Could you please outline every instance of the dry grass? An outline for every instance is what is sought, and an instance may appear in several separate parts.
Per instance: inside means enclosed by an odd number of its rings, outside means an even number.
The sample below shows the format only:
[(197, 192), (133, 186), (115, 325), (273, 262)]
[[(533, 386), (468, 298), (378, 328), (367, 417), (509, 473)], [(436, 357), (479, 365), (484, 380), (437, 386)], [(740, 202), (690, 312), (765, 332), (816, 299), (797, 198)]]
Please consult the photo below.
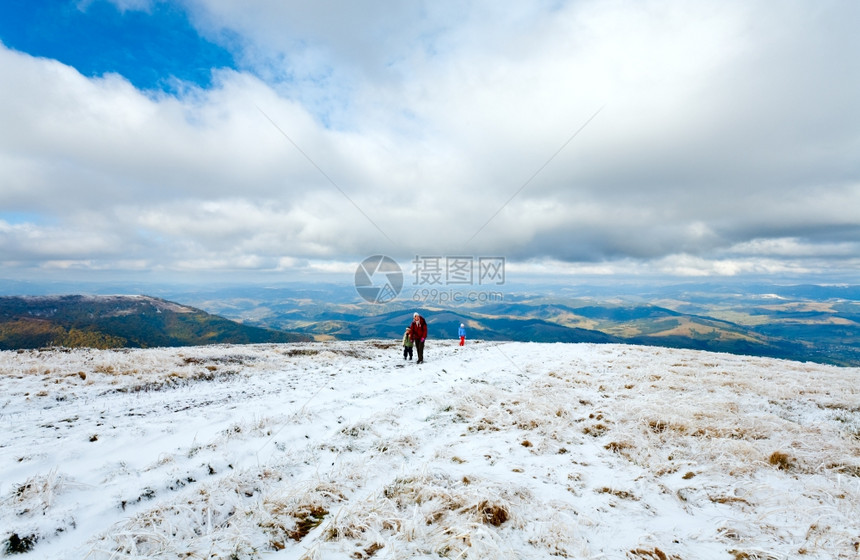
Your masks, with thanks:
[(499, 553), (498, 537), (487, 531), (486, 526), (497, 530), (515, 522), (514, 506), (523, 498), (516, 493), (473, 476), (454, 479), (440, 472), (399, 477), (375, 494), (360, 502), (347, 504), (326, 526), (325, 539), (331, 542), (355, 542), (354, 546), (365, 550), (379, 542), (400, 550), (423, 550), (427, 543), (435, 543), (432, 548), (433, 555), (450, 558), (481, 557), (479, 550), (491, 555)]
[[(197, 383), (242, 381), (273, 370), (272, 379), (281, 383), (287, 370), (311, 377), (321, 365), (357, 358), (322, 372), (315, 387), (289, 388), (303, 395), (297, 404), (261, 417), (256, 410), (226, 419), (201, 440), (166, 454), (137, 474), (148, 478), (128, 486), (114, 504), (125, 498), (123, 521), (94, 540), (91, 558), (263, 558), (273, 551), (304, 558), (576, 558), (623, 557), (640, 560), (686, 560), (718, 552), (739, 560), (800, 556), (854, 560), (859, 552), (860, 534), (844, 529), (857, 515), (860, 444), (860, 403), (856, 387), (826, 368), (749, 359), (652, 350), (582, 347), (582, 357), (554, 363), (535, 349), (535, 358), (509, 374), (473, 374), (474, 361), (451, 374), (442, 370), (404, 380), (415, 394), (390, 386), (382, 398), (359, 386), (333, 404), (323, 399), (335, 384), (330, 379), (351, 367), (379, 375), (364, 358), (378, 355), (373, 344), (351, 351), (310, 345), (271, 351), (275, 358), (207, 350), (174, 354), (166, 369), (124, 353), (81, 354), (81, 362), (37, 364), (23, 360), (7, 373), (11, 378), (33, 367), (43, 379), (29, 387), (27, 398), (52, 404), (89, 386), (162, 391), (152, 399), (168, 398), (170, 389)], [(56, 472), (7, 486), (6, 501), (32, 517), (50, 515), (71, 482)], [(14, 529), (5, 535), (7, 547), (36, 546), (49, 534)], [(88, 420), (78, 412), (52, 417), (50, 430), (60, 433)], [(671, 535), (653, 527), (675, 518), (694, 528), (686, 535)], [(226, 467), (234, 455), (252, 456), (241, 470)], [(108, 428), (99, 428), (97, 442), (82, 444), (93, 448), (109, 440)], [(180, 470), (192, 463), (201, 469), (192, 479)], [(171, 474), (159, 485), (150, 482), (158, 472)], [(356, 406), (364, 398), (377, 400), (372, 409)], [(223, 379), (205, 377), (227, 371), (238, 373)], [(124, 398), (142, 400), (148, 396), (136, 394)]]
[(608, 487), (595, 488), (595, 492), (599, 494), (608, 494), (624, 500), (638, 501), (639, 499), (631, 492), (624, 490), (619, 490)]
[(744, 551), (733, 549), (728, 551), (735, 560), (781, 560), (780, 556), (776, 556), (764, 551)]
[(768, 463), (773, 466), (777, 467), (778, 469), (787, 471), (793, 469), (795, 466), (795, 461), (791, 456), (783, 452), (775, 451), (768, 458)]
[(680, 556), (667, 554), (659, 548), (655, 547), (650, 549), (643, 548), (639, 548), (631, 550), (627, 553), (627, 558), (639, 560), (682, 560)]
[(319, 506), (313, 505), (303, 505), (296, 509), (292, 514), (296, 521), (293, 529), (286, 531), (287, 536), (294, 541), (300, 541), (309, 534), (311, 530), (319, 526), (329, 512), (325, 509)]

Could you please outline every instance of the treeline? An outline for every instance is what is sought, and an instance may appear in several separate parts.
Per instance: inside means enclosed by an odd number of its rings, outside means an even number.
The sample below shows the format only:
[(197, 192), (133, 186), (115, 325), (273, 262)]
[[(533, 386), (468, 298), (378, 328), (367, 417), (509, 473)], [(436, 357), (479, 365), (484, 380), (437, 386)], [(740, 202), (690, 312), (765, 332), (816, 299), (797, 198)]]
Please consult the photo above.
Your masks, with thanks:
[(86, 347), (102, 349), (120, 348), (127, 346), (127, 339), (96, 331), (89, 331), (73, 328), (67, 328), (47, 321), (35, 319), (20, 319), (0, 324), (0, 350), (59, 346), (71, 348)]

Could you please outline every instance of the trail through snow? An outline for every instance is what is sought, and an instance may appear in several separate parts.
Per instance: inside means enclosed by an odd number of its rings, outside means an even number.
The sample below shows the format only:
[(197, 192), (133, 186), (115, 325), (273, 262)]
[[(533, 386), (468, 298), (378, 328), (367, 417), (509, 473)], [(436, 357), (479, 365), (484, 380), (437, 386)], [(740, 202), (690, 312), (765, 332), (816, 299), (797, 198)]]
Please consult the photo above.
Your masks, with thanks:
[(0, 469), (0, 536), (4, 553), (44, 559), (173, 558), (524, 558), (743, 559), (768, 558), (859, 559), (860, 548), (860, 370), (732, 355), (620, 345), (502, 343), (429, 341), (425, 364), (405, 363), (396, 341), (362, 341), (302, 344), (176, 348), (113, 351), (67, 350), (0, 352)]

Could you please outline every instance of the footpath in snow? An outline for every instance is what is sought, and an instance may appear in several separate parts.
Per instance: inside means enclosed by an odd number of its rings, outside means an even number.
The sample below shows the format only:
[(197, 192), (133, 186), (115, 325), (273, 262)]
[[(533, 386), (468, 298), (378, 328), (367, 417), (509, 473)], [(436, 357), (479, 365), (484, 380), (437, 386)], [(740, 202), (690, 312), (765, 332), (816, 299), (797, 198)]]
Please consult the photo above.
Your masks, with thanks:
[(377, 341), (105, 351), (71, 350), (0, 352), (0, 553), (43, 559), (364, 559), (437, 558), (550, 559), (860, 559), (860, 370), (722, 354), (618, 345), (489, 343), (428, 340), (425, 364), (404, 362), (397, 342)]

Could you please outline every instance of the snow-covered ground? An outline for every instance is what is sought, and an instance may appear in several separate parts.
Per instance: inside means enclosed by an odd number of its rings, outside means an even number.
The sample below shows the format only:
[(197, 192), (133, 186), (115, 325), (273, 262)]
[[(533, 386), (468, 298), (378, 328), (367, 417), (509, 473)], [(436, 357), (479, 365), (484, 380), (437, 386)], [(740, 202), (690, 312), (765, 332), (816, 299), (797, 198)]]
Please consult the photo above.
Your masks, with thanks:
[(467, 342), (467, 347), (429, 340), (426, 364), (403, 363), (397, 342), (379, 341), (107, 351), (96, 350), (0, 352), (0, 536), (5, 553), (43, 559), (175, 558), (218, 559), (573, 558), (692, 559), (858, 559), (860, 551), (860, 370), (693, 351), (628, 346)]

